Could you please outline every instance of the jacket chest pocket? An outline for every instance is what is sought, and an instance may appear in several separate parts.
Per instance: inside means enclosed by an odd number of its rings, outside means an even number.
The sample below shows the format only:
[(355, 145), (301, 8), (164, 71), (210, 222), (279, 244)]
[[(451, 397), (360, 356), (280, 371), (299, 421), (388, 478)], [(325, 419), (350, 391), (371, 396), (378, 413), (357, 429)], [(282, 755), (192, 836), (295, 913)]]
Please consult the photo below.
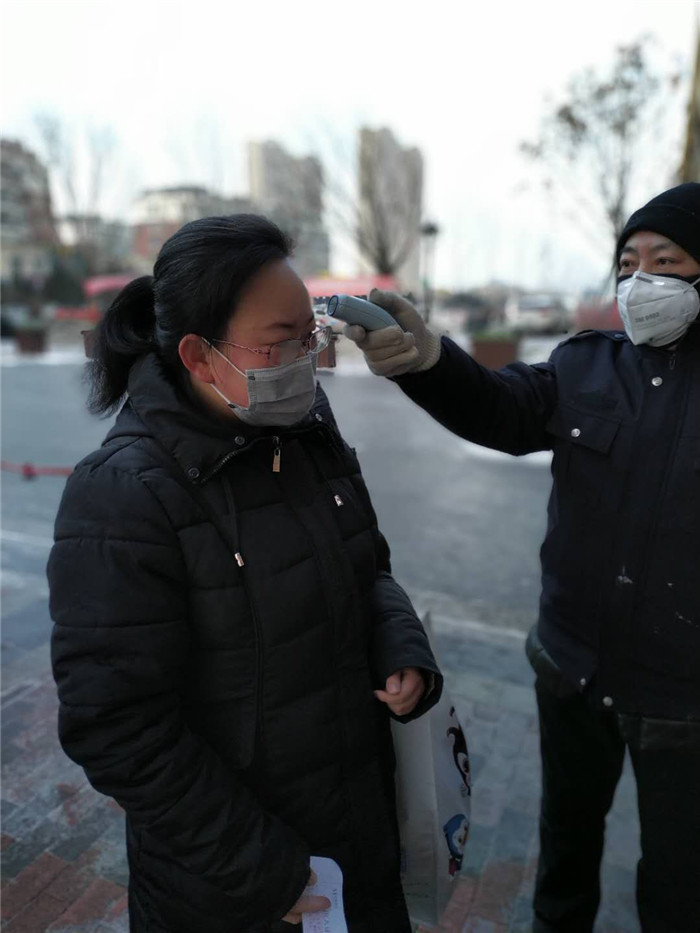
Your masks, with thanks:
[(616, 472), (613, 461), (613, 444), (620, 428), (620, 420), (590, 412), (568, 405), (562, 405), (556, 409), (546, 426), (546, 431), (554, 437), (553, 447), (554, 451), (553, 473), (556, 481), (564, 483), (574, 503), (590, 508), (617, 508), (621, 490), (615, 479)]

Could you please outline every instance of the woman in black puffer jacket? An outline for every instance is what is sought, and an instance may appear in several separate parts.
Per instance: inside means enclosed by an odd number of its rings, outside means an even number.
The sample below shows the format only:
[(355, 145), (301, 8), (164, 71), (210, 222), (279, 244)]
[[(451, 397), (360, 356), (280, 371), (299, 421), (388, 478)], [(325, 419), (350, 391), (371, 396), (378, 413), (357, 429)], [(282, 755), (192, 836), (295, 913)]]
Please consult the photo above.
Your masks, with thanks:
[(290, 243), (275, 225), (252, 214), (190, 222), (163, 245), (152, 276), (135, 280), (119, 294), (97, 331), (90, 409), (109, 413), (127, 398), (103, 446), (80, 463), (68, 482), (56, 522), (56, 542), (49, 561), (54, 671), (61, 703), (59, 729), (63, 746), (98, 790), (115, 798), (127, 812), (131, 930), (143, 933), (254, 933), (287, 929), (326, 902), (306, 895), (311, 855), (331, 857), (343, 870), (345, 907), (350, 933), (404, 933), (410, 929), (400, 885), (389, 718), (414, 719), (437, 701), (442, 683), (422, 627), (406, 595), (390, 574), (389, 556), (354, 454), (339, 435), (326, 398), (315, 379), (315, 355), (329, 337), (315, 326), (306, 289), (289, 264)]

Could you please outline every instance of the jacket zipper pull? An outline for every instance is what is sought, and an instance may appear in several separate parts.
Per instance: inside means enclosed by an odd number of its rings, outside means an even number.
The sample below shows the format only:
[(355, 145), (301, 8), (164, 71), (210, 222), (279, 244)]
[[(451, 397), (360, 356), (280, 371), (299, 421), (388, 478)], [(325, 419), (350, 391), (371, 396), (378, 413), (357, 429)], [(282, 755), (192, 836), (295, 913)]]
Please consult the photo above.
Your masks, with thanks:
[(273, 473), (280, 473), (281, 451), (280, 446), (279, 437), (274, 437), (273, 440), (274, 444), (275, 444), (273, 456), (273, 462), (272, 469)]
[(237, 565), (242, 568), (244, 566), (245, 562), (239, 551), (234, 554)]

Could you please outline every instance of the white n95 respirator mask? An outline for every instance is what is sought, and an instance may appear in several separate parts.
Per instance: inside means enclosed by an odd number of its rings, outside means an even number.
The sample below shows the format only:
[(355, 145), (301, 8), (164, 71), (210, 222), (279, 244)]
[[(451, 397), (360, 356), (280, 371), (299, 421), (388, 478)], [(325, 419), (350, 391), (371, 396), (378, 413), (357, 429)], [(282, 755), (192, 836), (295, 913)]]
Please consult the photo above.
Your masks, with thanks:
[(619, 312), (629, 339), (634, 345), (645, 344), (658, 347), (675, 342), (683, 337), (691, 323), (697, 318), (700, 311), (700, 296), (694, 286), (700, 281), (700, 277), (690, 282), (683, 279), (660, 275), (653, 275), (637, 271), (632, 276), (619, 282), (617, 288), (617, 299)]

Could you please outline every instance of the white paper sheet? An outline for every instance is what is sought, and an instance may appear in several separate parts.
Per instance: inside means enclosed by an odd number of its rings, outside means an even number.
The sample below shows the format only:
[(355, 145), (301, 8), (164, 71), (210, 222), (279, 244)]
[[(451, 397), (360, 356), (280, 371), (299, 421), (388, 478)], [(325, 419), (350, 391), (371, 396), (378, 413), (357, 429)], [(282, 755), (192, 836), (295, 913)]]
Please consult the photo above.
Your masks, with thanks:
[(306, 893), (318, 896), (325, 896), (330, 900), (331, 906), (328, 910), (312, 913), (306, 913), (302, 914), (303, 928), (303, 933), (348, 933), (343, 906), (343, 882), (342, 871), (335, 861), (331, 859), (312, 855), (310, 862), (311, 869), (315, 872), (318, 880), (314, 886), (307, 888)]

